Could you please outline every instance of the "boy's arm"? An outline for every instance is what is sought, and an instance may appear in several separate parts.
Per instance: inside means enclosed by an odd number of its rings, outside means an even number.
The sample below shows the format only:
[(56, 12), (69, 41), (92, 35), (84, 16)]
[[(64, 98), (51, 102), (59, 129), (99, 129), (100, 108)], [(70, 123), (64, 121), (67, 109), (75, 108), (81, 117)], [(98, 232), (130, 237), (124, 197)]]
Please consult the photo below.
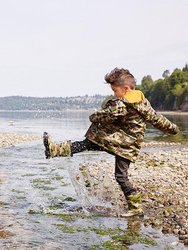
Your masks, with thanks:
[(138, 103), (133, 104), (140, 114), (144, 119), (146, 121), (150, 123), (156, 128), (164, 132), (172, 134), (176, 134), (180, 131), (177, 125), (168, 120), (167, 118), (162, 115), (157, 114), (155, 110), (153, 109), (151, 105), (147, 99), (145, 99), (144, 102), (143, 102), (139, 104)]
[(106, 124), (116, 122), (119, 116), (123, 116), (127, 114), (127, 110), (125, 105), (122, 101), (115, 99), (114, 100), (110, 100), (106, 103), (105, 108), (100, 111), (97, 111), (91, 115), (90, 116), (89, 118), (91, 122), (95, 123), (99, 123)]

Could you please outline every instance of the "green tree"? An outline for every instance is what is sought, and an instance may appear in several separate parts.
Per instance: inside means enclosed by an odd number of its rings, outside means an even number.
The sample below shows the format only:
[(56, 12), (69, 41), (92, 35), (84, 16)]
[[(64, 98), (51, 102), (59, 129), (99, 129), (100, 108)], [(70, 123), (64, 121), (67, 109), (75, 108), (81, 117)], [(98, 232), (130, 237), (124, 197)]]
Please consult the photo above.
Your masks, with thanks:
[(144, 76), (141, 82), (141, 91), (143, 91), (144, 95), (145, 93), (146, 98), (150, 99), (150, 97), (152, 90), (154, 86), (154, 82), (151, 76), (149, 75), (145, 76)]
[(167, 90), (165, 82), (163, 79), (158, 79), (160, 80), (156, 80), (153, 88), (151, 94), (151, 98), (150, 96), (152, 104), (155, 107), (153, 108), (159, 109), (163, 109), (164, 107), (164, 101), (166, 97), (167, 93)]
[(166, 79), (167, 78), (168, 78), (170, 74), (169, 70), (165, 70), (162, 75), (162, 77)]
[(174, 88), (177, 83), (182, 84), (186, 82), (188, 82), (188, 71), (184, 70), (186, 71), (184, 71), (180, 69), (175, 69), (171, 75), (170, 75), (169, 79), (169, 83), (172, 88)]
[(172, 91), (175, 97), (175, 105), (174, 105), (176, 109), (180, 109), (180, 107), (184, 101), (185, 99), (188, 95), (188, 83), (183, 83), (185, 84), (176, 84), (173, 90)]
[(151, 76), (149, 75), (145, 76), (142, 80), (141, 85), (139, 88), (142, 92), (143, 91), (147, 99), (150, 101), (154, 108), (163, 110), (167, 110), (180, 109), (182, 104), (187, 102), (188, 96), (188, 65), (187, 63), (183, 69), (177, 69), (177, 68), (170, 74), (169, 70), (165, 70), (162, 75), (164, 79), (159, 79), (155, 81), (153, 81)]
[(188, 71), (188, 64), (186, 62), (185, 68), (184, 66), (182, 70), (184, 71)]

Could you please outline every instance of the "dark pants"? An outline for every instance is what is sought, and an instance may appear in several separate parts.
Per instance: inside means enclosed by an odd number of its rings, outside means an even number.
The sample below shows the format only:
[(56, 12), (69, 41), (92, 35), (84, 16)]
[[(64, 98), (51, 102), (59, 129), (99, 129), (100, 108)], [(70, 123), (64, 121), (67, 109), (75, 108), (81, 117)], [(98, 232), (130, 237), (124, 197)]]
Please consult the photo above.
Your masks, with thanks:
[(125, 197), (129, 195), (134, 192), (136, 192), (136, 190), (133, 186), (129, 181), (128, 176), (128, 172), (129, 166), (131, 162), (131, 161), (127, 159), (117, 155), (115, 157), (115, 176), (116, 180), (119, 184), (125, 196)]
[[(130, 163), (131, 162), (127, 159), (117, 155), (115, 155), (115, 176), (116, 180), (120, 186), (125, 196), (125, 197), (136, 191), (133, 187), (128, 178), (128, 171)], [(87, 139), (86, 139), (82, 141), (76, 141), (71, 144), (71, 153), (72, 155), (76, 153), (82, 152), (87, 150), (94, 151), (104, 151), (104, 149), (96, 144)]]

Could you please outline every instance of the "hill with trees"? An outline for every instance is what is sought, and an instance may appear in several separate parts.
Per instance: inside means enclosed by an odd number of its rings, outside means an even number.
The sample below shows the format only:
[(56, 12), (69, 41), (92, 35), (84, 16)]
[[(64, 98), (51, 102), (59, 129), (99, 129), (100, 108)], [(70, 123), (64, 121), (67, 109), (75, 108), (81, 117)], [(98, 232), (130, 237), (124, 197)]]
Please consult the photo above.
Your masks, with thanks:
[(83, 110), (99, 108), (101, 104), (106, 97), (107, 96), (97, 95), (92, 96), (84, 95), (86, 96), (66, 97), (32, 97), (16, 96), (0, 97), (0, 110), (52, 110), (61, 111), (69, 109), (79, 110), (80, 109), (85, 109)]
[(170, 74), (169, 70), (165, 70), (162, 75), (162, 78), (154, 81), (150, 75), (144, 76), (139, 87), (139, 84), (137, 88), (144, 92), (146, 98), (150, 101), (153, 107), (157, 110), (171, 110), (169, 111), (175, 110), (188, 111), (188, 66), (187, 64), (181, 69), (177, 69), (177, 68)]

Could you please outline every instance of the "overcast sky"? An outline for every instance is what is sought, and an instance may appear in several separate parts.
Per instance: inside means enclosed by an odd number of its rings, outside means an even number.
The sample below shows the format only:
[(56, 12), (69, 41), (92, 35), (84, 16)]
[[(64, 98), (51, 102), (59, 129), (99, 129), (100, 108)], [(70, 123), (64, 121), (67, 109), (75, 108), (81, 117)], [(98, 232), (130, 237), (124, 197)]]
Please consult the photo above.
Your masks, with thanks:
[(166, 68), (171, 71), (176, 68), (182, 68), (188, 61), (188, 0), (63, 0), (0, 0), (0, 96), (20, 95), (29, 96), (69, 96), (101, 94), (111, 94), (109, 86), (104, 83), (104, 75), (115, 67), (122, 67), (127, 68), (135, 75), (138, 84), (144, 75), (151, 75), (154, 80), (160, 78)]

